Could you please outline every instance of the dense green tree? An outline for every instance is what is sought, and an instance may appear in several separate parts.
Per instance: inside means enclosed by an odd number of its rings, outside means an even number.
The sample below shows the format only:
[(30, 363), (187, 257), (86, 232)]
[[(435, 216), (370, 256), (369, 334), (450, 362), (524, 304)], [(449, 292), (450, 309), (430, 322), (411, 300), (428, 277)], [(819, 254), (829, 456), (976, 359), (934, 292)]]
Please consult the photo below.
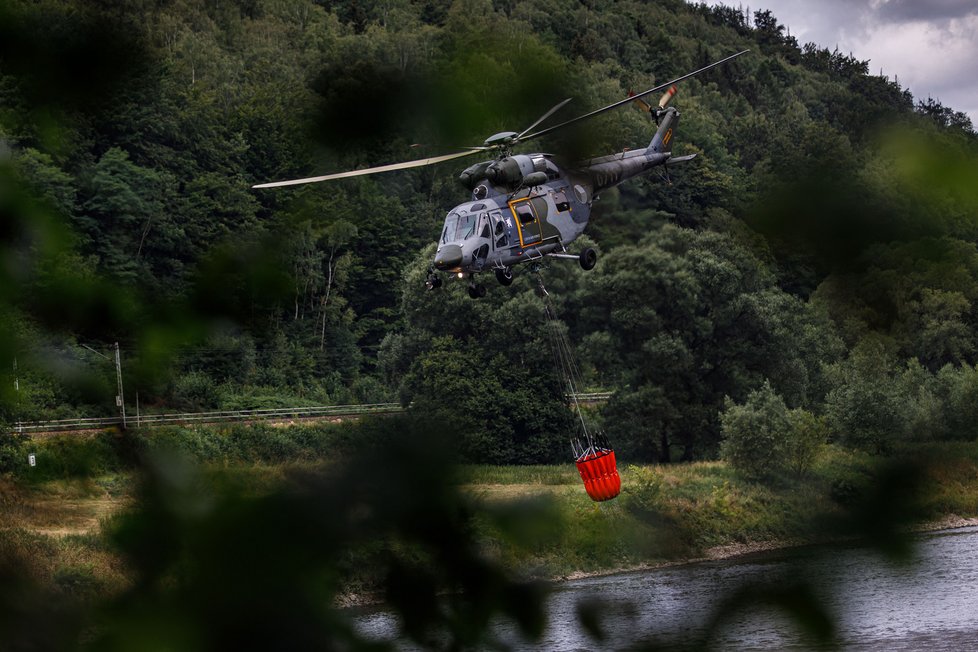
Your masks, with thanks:
[(892, 352), (892, 344), (877, 338), (865, 338), (850, 354), (849, 358), (832, 366), (829, 375), (832, 388), (826, 397), (825, 414), (833, 438), (845, 444), (879, 453), (892, 449), (893, 445), (904, 438), (906, 431), (907, 404), (900, 385), (897, 364)]
[(952, 110), (952, 108), (943, 106), (940, 101), (936, 100), (929, 96), (926, 100), (918, 101), (915, 107), (916, 112), (929, 118), (942, 127), (954, 130), (959, 130), (966, 133), (973, 133), (974, 129), (971, 119), (964, 112)]
[(946, 430), (940, 434), (940, 438), (945, 439), (975, 441), (978, 437), (978, 402), (974, 401), (978, 393), (978, 367), (966, 365), (958, 367), (947, 365), (937, 372), (934, 390), (943, 407), (942, 423)]
[(40, 200), (45, 202), (62, 217), (67, 218), (73, 217), (77, 210), (77, 184), (74, 178), (59, 168), (51, 156), (29, 147), (18, 153), (16, 164), (21, 179), (32, 188), (32, 194)]
[[(412, 403), (418, 411), (445, 413), (451, 422), (458, 424), (461, 448), (467, 460), (487, 459), (524, 463), (554, 461), (563, 458), (567, 440), (578, 432), (564, 394), (568, 388), (555, 366), (543, 299), (535, 293), (536, 277), (524, 274), (509, 288), (500, 288), (478, 303), (468, 298), (464, 283), (448, 283), (437, 294), (424, 289), (423, 280), (430, 258), (430, 249), (414, 260), (405, 278), (402, 311), (406, 322), (404, 332), (384, 342), (384, 370), (388, 377), (399, 383), (402, 403)], [(552, 295), (564, 289), (573, 279), (555, 269), (543, 275)]]
[(105, 152), (94, 167), (84, 189), (83, 214), (78, 217), (78, 222), (89, 239), (91, 250), (98, 255), (101, 268), (121, 281), (130, 283), (145, 279), (151, 268), (144, 253), (149, 242), (158, 240), (167, 241), (175, 238), (175, 227), (164, 210), (166, 194), (169, 190), (167, 180), (157, 172), (135, 165), (124, 150), (113, 148)]
[(894, 243), (872, 246), (863, 255), (866, 267), (865, 271), (829, 275), (813, 295), (829, 309), (848, 341), (853, 345), (863, 336), (872, 332), (884, 334), (893, 339), (902, 358), (915, 357), (933, 372), (948, 364), (974, 363), (976, 353), (974, 304), (978, 297), (978, 251), (975, 244), (951, 238), (923, 238), (905, 243)]
[[(659, 459), (670, 459), (672, 444), (682, 445), (684, 459), (715, 449), (718, 438), (717, 414), (726, 395), (741, 401), (767, 377), (793, 406), (816, 406), (826, 389), (820, 366), (837, 358), (842, 350), (827, 319), (816, 310), (777, 288), (771, 275), (753, 254), (729, 235), (663, 227), (646, 237), (638, 246), (617, 248), (613, 258), (597, 268), (594, 283), (586, 289), (584, 318), (589, 327), (607, 331), (620, 367), (608, 375), (620, 388), (607, 416), (623, 416), (636, 408), (647, 423), (661, 430), (652, 441), (635, 445), (636, 450), (655, 450)], [(614, 418), (607, 421), (610, 435), (624, 439), (648, 437), (647, 429), (635, 429), (628, 418), (618, 434)], [(633, 391), (645, 398), (635, 402), (626, 396)]]

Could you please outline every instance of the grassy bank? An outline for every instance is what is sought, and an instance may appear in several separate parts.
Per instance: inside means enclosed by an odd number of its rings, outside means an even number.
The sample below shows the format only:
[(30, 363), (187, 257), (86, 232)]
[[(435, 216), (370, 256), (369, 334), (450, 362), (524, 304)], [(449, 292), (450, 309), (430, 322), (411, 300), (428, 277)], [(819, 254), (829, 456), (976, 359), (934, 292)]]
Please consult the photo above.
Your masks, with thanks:
[[(619, 569), (707, 556), (718, 548), (747, 550), (764, 545), (795, 545), (845, 538), (864, 538), (883, 545), (898, 544), (903, 533), (917, 525), (958, 517), (978, 517), (978, 445), (971, 443), (945, 443), (913, 447), (886, 459), (827, 445), (812, 470), (802, 477), (784, 477), (762, 482), (745, 479), (722, 461), (671, 465), (619, 465), (624, 487), (618, 499), (604, 503), (592, 503), (584, 492), (575, 468), (571, 464), (548, 467), (463, 467), (460, 479), (465, 490), (488, 504), (534, 499), (549, 506), (551, 531), (530, 550), (496, 543), (493, 548), (507, 563), (553, 577)], [(490, 541), (500, 540), (492, 530), (488, 530)]]
[[(556, 578), (701, 557), (717, 546), (740, 546), (743, 550), (762, 542), (801, 543), (860, 536), (887, 546), (911, 523), (950, 516), (978, 517), (978, 443), (954, 443), (914, 447), (886, 459), (828, 446), (807, 475), (754, 481), (742, 477), (722, 461), (672, 465), (619, 465), (624, 490), (616, 500), (596, 504), (588, 498), (574, 466), (472, 466), (416, 468), (417, 476), (402, 476), (399, 459), (357, 468), (355, 492), (376, 483), (389, 483), (385, 500), (400, 500), (416, 491), (418, 479), (442, 473), (445, 487), (423, 499), (461, 503), (480, 554), (525, 577)], [(116, 552), (127, 513), (144, 509), (148, 494), (142, 477), (144, 460), (176, 454), (195, 463), (165, 466), (163, 475), (180, 501), (172, 527), (200, 526), (196, 504), (228, 504), (231, 511), (316, 486), (332, 501), (332, 509), (356, 512), (330, 478), (344, 472), (357, 447), (385, 451), (386, 443), (369, 433), (355, 444), (352, 429), (334, 426), (282, 428), (238, 426), (222, 429), (173, 429), (125, 436), (110, 433), (84, 438), (53, 438), (29, 443), (39, 465), (7, 476), (0, 485), (0, 558), (21, 560), (28, 575), (71, 596), (110, 593), (128, 585), (131, 566)], [(368, 529), (353, 538), (358, 546), (338, 553), (336, 564), (343, 592), (368, 592), (382, 583), (391, 545), (401, 553), (412, 548)], [(417, 467), (426, 457), (402, 462)]]

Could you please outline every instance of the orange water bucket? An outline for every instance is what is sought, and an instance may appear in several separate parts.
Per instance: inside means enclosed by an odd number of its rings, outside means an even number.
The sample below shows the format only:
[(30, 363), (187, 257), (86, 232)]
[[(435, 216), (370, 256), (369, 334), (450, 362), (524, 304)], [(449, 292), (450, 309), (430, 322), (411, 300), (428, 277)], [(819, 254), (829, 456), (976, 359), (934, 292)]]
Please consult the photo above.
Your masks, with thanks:
[(590, 452), (581, 457), (575, 462), (588, 494), (595, 502), (607, 501), (614, 498), (620, 494), (621, 486), (621, 480), (617, 470), (615, 454), (613, 450), (607, 449), (603, 449), (596, 451)]

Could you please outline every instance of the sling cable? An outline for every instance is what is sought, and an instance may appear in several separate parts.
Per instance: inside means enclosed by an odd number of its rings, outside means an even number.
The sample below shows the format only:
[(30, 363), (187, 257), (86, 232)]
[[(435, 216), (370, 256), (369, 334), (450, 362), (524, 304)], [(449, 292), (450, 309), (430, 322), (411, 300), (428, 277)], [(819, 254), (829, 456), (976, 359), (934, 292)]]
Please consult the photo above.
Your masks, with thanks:
[(551, 298), (544, 285), (542, 276), (538, 274), (539, 285), (544, 302), (545, 312), (555, 367), (566, 383), (568, 395), (572, 397), (574, 408), (580, 422), (580, 434), (570, 439), (576, 466), (583, 481), (586, 492), (596, 502), (607, 501), (619, 495), (621, 488), (621, 480), (617, 470), (615, 454), (603, 433), (590, 431), (578, 399), (577, 387), (583, 387), (582, 377), (565, 331), (558, 319)]

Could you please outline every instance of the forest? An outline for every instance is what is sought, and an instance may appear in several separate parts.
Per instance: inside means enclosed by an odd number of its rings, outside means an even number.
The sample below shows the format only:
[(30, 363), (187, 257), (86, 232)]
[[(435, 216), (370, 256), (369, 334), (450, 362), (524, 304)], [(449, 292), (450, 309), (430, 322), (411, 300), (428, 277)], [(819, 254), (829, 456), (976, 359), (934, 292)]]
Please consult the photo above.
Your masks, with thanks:
[[(969, 117), (931, 98), (915, 98), (894, 79), (871, 74), (868, 63), (816, 43), (799, 44), (771, 13), (671, 0), (98, 0), (1, 0), (0, 7), (0, 424), (7, 432), (16, 421), (114, 414), (116, 382), (110, 351), (119, 342), (129, 410), (200, 410), (396, 401), (450, 425), (463, 462), (523, 464), (565, 461), (576, 425), (552, 358), (536, 277), (522, 269), (511, 288), (492, 284), (487, 298), (471, 300), (460, 282), (429, 292), (423, 285), (444, 214), (468, 197), (452, 164), (288, 189), (251, 190), (253, 184), (444, 154), (503, 130), (520, 130), (566, 96), (575, 116), (747, 48), (751, 53), (681, 84), (674, 103), (682, 113), (674, 154), (698, 154), (682, 168), (627, 183), (596, 200), (585, 243), (601, 252), (593, 272), (557, 261), (542, 273), (590, 389), (614, 392), (591, 416), (626, 460), (668, 462), (725, 458), (744, 470), (804, 469), (824, 442), (880, 455), (904, 443), (977, 439), (978, 430), (978, 140)], [(537, 145), (569, 162), (645, 144), (655, 128), (649, 117), (627, 107)]]

